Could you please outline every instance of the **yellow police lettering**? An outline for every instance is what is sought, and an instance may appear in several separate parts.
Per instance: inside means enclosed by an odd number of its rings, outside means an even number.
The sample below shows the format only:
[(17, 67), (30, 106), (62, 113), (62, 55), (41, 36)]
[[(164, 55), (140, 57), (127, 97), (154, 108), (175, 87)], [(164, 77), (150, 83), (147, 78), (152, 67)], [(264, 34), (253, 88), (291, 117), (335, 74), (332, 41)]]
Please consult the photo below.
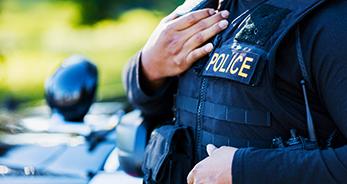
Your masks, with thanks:
[(238, 62), (242, 62), (243, 61), (243, 57), (244, 56), (240, 55), (233, 61), (232, 67), (231, 65), (230, 73), (234, 75), (235, 74), (238, 72), (239, 68), (238, 67), (234, 68), (236, 63)]
[[(220, 54), (213, 67), (213, 71), (216, 72), (217, 72), (219, 68), (223, 62), (225, 58), (225, 54)], [(217, 65), (219, 61), (221, 61), (219, 65)]]
[(219, 54), (218, 53), (214, 53), (214, 54), (211, 59), (206, 69), (206, 72), (212, 64), (213, 66), (217, 61), (219, 57)]
[(238, 75), (242, 77), (247, 78), (248, 76), (248, 74), (246, 73), (244, 73), (244, 69), (250, 70), (249, 69), (252, 67), (246, 63), (249, 62), (253, 62), (253, 58), (249, 57), (246, 57), (243, 62), (239, 71)]
[(233, 62), (238, 55), (237, 53), (235, 54), (234, 54), (226, 70), (227, 73), (229, 71), (231, 66), (232, 66)]
[(229, 57), (229, 54), (227, 54), (225, 59), (222, 61), (220, 65), (221, 65), (218, 71), (221, 72), (225, 72), (226, 70), (224, 67), (225, 64)]

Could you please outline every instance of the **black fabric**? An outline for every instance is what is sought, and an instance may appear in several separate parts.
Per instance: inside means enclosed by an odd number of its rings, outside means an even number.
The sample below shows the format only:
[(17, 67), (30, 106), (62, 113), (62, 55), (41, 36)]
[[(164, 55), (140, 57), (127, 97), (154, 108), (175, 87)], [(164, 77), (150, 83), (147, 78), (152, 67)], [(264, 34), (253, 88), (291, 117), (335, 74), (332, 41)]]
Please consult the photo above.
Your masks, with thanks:
[[(344, 140), (347, 135), (347, 97), (345, 93), (347, 89), (347, 53), (345, 49), (347, 46), (347, 32), (346, 23), (347, 1), (337, 0), (319, 9), (313, 14), (305, 18), (301, 23), (301, 39), (303, 55), (309, 76), (312, 80), (313, 89), (309, 89), (309, 99), (313, 117), (319, 137), (327, 135), (336, 125), (342, 134), (335, 145), (335, 149), (307, 151), (296, 151), (288, 152), (265, 149), (241, 149), (235, 153), (233, 167), (233, 175), (234, 183), (329, 183), (346, 183), (347, 179), (347, 146)], [(299, 64), (295, 60), (296, 53), (295, 42), (295, 33), (291, 32), (281, 44), (276, 57), (275, 78), (276, 88), (280, 97), (283, 99), (283, 103), (290, 109), (288, 113), (298, 114), (295, 102), (301, 103), (302, 97), (300, 85), (298, 82), (302, 77)]]
[(248, 43), (254, 45), (264, 46), (268, 40), (277, 29), (282, 20), (291, 10), (280, 8), (267, 4), (262, 4), (252, 13), (248, 17), (245, 24), (241, 30), (237, 34), (235, 38), (236, 40)]
[[(277, 3), (276, 6), (282, 3), (282, 7), (289, 7), (292, 11), (283, 19), (283, 23), (276, 30), (264, 47), (260, 47), (254, 44), (251, 45), (235, 40), (235, 34), (241, 30), (243, 23), (247, 20), (247, 16), (257, 12), (264, 4), (251, 9), (238, 18), (223, 32), (218, 35), (213, 42), (216, 43), (214, 51), (210, 54), (201, 76), (196, 74), (190, 70), (180, 76), (179, 83), (179, 89), (176, 100), (177, 116), (177, 122), (186, 125), (190, 124), (195, 128), (194, 138), (196, 163), (206, 157), (205, 150), (202, 145), (210, 143), (203, 139), (202, 134), (203, 131), (226, 136), (233, 143), (231, 146), (242, 148), (257, 145), (256, 141), (269, 142), (276, 136), (280, 136), (288, 140), (289, 130), (293, 128), (300, 129), (299, 135), (305, 137), (307, 132), (304, 110), (294, 117), (284, 114), (280, 117), (283, 121), (273, 123), (269, 126), (256, 126), (259, 125), (266, 125), (269, 120), (277, 117), (262, 115), (265, 112), (271, 112), (278, 115), (277, 112), (285, 112), (287, 108), (281, 107), (281, 99), (276, 98), (276, 91), (273, 87), (273, 78), (268, 71), (273, 71), (269, 64), (273, 64), (274, 60), (267, 59), (273, 57), (267, 57), (271, 52), (277, 48), (277, 44), (271, 44), (272, 41), (279, 43), (297, 21), (303, 17), (317, 5), (322, 1), (316, 0), (308, 0), (306, 4), (296, 3), (293, 4), (289, 1), (284, 1), (280, 3), (276, 0), (265, 2), (268, 3)], [(192, 116), (185, 117), (184, 112), (187, 106), (179, 102), (180, 97), (188, 97), (195, 99), (197, 103), (196, 108), (191, 110)], [(254, 71), (262, 68), (257, 67), (260, 62), (267, 65), (263, 70), (264, 75), (253, 76)], [(255, 84), (248, 83), (251, 78), (258, 78), (260, 82)], [(218, 140), (213, 140), (219, 146), (223, 146), (222, 141)], [(211, 118), (219, 119), (215, 124), (212, 124)], [(202, 85), (192, 85), (192, 80)], [(236, 142), (234, 138), (239, 138), (244, 141)], [(302, 104), (297, 104), (301, 109), (305, 109)], [(300, 121), (294, 118), (303, 118)], [(273, 108), (280, 105), (278, 109)], [(246, 71), (242, 70), (246, 67)]]
[(178, 184), (187, 183), (186, 178), (193, 166), (192, 157), (193, 148), (193, 144), (191, 136), (189, 129), (181, 126), (166, 125), (154, 130), (152, 134), (148, 145), (146, 148), (143, 166), (142, 166), (144, 174), (144, 184)]
[[(162, 121), (166, 121), (168, 119), (172, 119), (173, 115), (172, 113), (173, 99), (173, 94), (177, 87), (177, 78), (168, 78), (165, 84), (161, 88), (154, 92), (153, 91), (149, 91), (142, 73), (141, 66), (141, 52), (138, 52), (127, 64), (125, 67), (125, 71), (122, 78), (127, 97), (130, 103), (137, 108), (140, 109), (144, 116), (149, 117), (156, 117), (156, 119), (162, 119)], [(162, 99), (166, 99), (165, 100), (164, 104)]]
[[(233, 183), (345, 183), (347, 174), (343, 168), (347, 168), (347, 147), (342, 138), (347, 137), (347, 94), (347, 53), (345, 49), (347, 45), (347, 15), (347, 0), (334, 0), (327, 3), (306, 17), (301, 23), (301, 33), (303, 57), (307, 67), (308, 74), (312, 80), (312, 88), (308, 89), (308, 94), (314, 122), (316, 122), (316, 132), (319, 139), (325, 140), (336, 127), (341, 133), (341, 139), (334, 145), (334, 149), (328, 150), (300, 151), (287, 152), (271, 149), (243, 148), (236, 152), (233, 164)], [(283, 131), (283, 135), (289, 136), (289, 129), (293, 127), (298, 128), (298, 133), (305, 136), (306, 130), (304, 104), (301, 87), (298, 81), (302, 78), (299, 66), (296, 61), (295, 36), (294, 32), (290, 32), (281, 43), (276, 53), (276, 60), (274, 68), (274, 87), (277, 96), (270, 97), (279, 100), (271, 108), (271, 124), (277, 124), (276, 130)], [(172, 84), (177, 84), (177, 79), (168, 87), (162, 88), (160, 93), (141, 99), (143, 92), (139, 84), (138, 74), (135, 64), (126, 69), (127, 79), (127, 93), (131, 96), (130, 100), (138, 107), (153, 115), (165, 113), (173, 115), (172, 109), (173, 99), (176, 89)], [(208, 85), (207, 90), (215, 94), (213, 98), (207, 100), (214, 102), (218, 99), (228, 105), (226, 98), (229, 94), (228, 85), (216, 79), (214, 84)], [(230, 21), (246, 10), (251, 8), (260, 1), (235, 0), (230, 3)], [(250, 128), (245, 128), (232, 127), (229, 134), (238, 136), (238, 132), (247, 133), (255, 139), (261, 139), (268, 130), (264, 129), (257, 132)], [(180, 81), (186, 85), (190, 85), (194, 88), (200, 88), (201, 83), (199, 78), (190, 78), (190, 81)], [(183, 91), (181, 92), (191, 96), (198, 96), (199, 94)], [(226, 122), (215, 121), (216, 128)], [(134, 58), (131, 63), (140, 63), (139, 58)], [(219, 83), (225, 84), (220, 88), (212, 88)], [(258, 99), (248, 99), (245, 104), (256, 101)], [(181, 117), (185, 122), (194, 118)], [(256, 104), (261, 108), (264, 104)], [(269, 94), (264, 94), (264, 99)], [(292, 1), (298, 3), (302, 1)]]
[(303, 56), (302, 50), (301, 41), (300, 27), (298, 25), (295, 30), (296, 43), (296, 47), (297, 61), (299, 65), (300, 70), (303, 78), (310, 86), (311, 84), (311, 80), (308, 74), (309, 73), (306, 66)]
[[(271, 123), (270, 112), (254, 111), (250, 110), (246, 110), (230, 106), (228, 106), (212, 103), (214, 102), (205, 102), (205, 107), (202, 113), (207, 117), (211, 118), (225, 121), (229, 121), (242, 124), (247, 124), (251, 125), (258, 126), (270, 127)], [(198, 102), (196, 99), (184, 96), (178, 96), (176, 100), (176, 105), (179, 106), (181, 110), (183, 110), (194, 113), (197, 110)]]

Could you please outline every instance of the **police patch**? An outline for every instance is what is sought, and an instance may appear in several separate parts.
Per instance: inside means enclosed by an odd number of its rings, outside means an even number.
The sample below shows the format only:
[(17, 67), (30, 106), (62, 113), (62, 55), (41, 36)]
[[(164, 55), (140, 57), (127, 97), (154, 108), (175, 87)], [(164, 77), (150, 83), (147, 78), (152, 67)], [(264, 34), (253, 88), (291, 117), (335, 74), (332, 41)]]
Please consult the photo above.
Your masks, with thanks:
[(228, 44), (224, 45), (220, 48), (216, 49), (212, 54), (204, 69), (203, 74), (205, 76), (209, 76), (223, 78), (228, 79), (242, 83), (246, 84), (250, 84), (253, 76), (257, 67), (260, 57), (262, 51), (258, 50), (254, 47), (250, 47), (236, 43), (232, 44)]

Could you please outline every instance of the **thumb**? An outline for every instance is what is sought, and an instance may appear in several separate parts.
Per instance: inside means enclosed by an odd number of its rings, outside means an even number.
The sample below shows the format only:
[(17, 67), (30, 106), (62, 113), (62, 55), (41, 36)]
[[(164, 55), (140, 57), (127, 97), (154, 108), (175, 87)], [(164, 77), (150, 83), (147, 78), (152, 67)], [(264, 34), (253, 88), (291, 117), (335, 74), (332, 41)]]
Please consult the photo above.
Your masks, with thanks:
[(207, 152), (209, 156), (211, 156), (213, 152), (218, 148), (212, 144), (208, 144), (206, 147)]

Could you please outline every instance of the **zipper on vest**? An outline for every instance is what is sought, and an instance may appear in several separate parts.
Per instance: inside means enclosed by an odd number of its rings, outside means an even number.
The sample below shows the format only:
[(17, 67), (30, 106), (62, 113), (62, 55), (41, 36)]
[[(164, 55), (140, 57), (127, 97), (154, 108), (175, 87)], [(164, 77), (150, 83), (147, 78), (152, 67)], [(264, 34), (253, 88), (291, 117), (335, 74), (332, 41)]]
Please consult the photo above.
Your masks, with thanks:
[[(199, 95), (197, 112), (195, 132), (196, 137), (195, 144), (195, 161), (198, 162), (201, 157), (200, 148), (201, 139), (202, 123), (202, 114), (204, 110), (204, 104), (206, 97), (206, 89), (207, 79), (202, 75), (203, 71), (203, 68), (196, 74), (203, 78), (202, 79)], [(216, 48), (220, 46), (222, 38), (222, 33), (219, 33), (213, 40), (212, 42), (214, 46), (208, 57), (209, 58), (211, 57)], [(205, 61), (204, 66), (207, 65), (208, 62), (206, 62)]]
[(201, 157), (200, 147), (201, 139), (202, 124), (203, 120), (202, 114), (204, 110), (204, 104), (206, 97), (206, 89), (207, 79), (203, 77), (202, 79), (200, 91), (199, 96), (198, 106), (197, 110), (197, 114), (196, 133), (196, 144), (195, 149), (196, 161), (200, 161), (199, 160)]

